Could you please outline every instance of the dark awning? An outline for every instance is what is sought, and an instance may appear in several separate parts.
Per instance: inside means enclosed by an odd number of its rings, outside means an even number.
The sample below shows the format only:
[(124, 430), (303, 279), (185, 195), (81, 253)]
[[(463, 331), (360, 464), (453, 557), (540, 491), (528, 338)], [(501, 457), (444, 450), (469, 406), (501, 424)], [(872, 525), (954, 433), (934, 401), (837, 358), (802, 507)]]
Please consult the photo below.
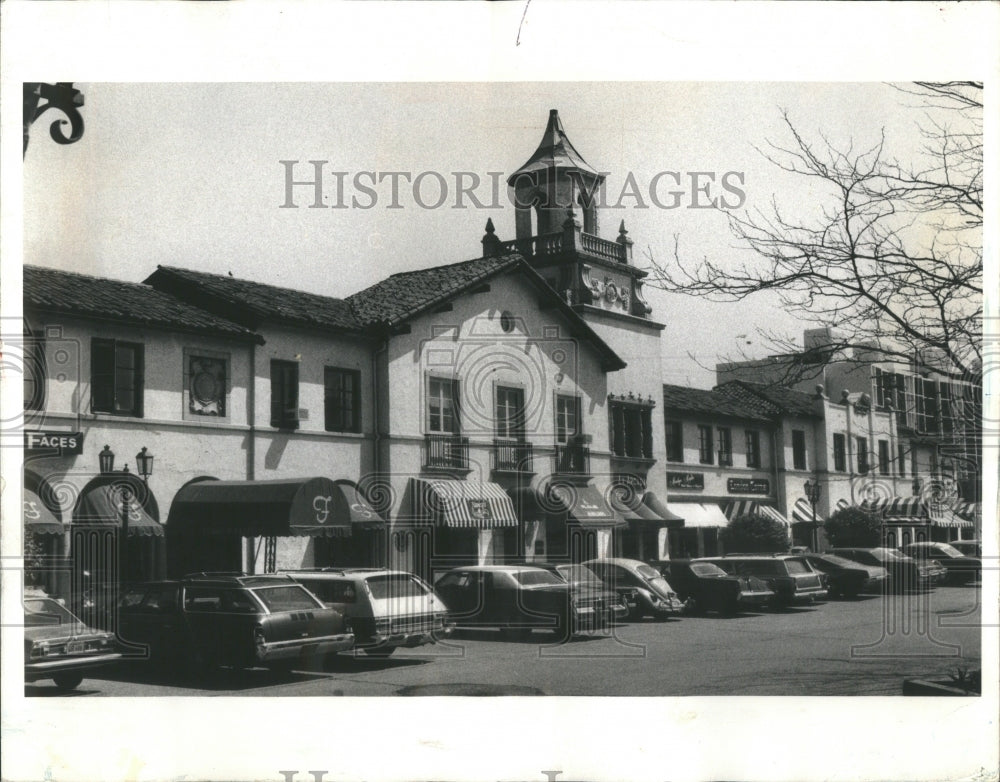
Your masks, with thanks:
[[(102, 483), (85, 489), (78, 501), (73, 513), (73, 529), (121, 528), (125, 491), (122, 483)], [(127, 535), (132, 536), (148, 536), (161, 537), (165, 534), (162, 525), (149, 514), (141, 499), (135, 491), (130, 489), (128, 504), (128, 525)]]
[(612, 526), (625, 523), (625, 519), (609, 503), (602, 492), (592, 485), (581, 486), (560, 483), (549, 485), (545, 499), (545, 506), (554, 506), (567, 514), (567, 519), (582, 526), (599, 527)]
[(658, 517), (668, 523), (669, 527), (680, 527), (684, 526), (684, 518), (671, 511), (664, 502), (657, 497), (654, 492), (647, 490), (644, 494), (642, 498), (643, 505), (647, 506)]
[[(636, 524), (649, 523), (676, 527), (683, 526), (683, 520), (670, 512), (664, 507), (660, 509), (666, 513), (666, 517), (657, 512), (645, 500), (645, 493), (636, 490), (630, 486), (620, 484), (612, 487), (609, 497), (612, 508), (628, 522)], [(654, 496), (653, 501), (662, 505)]]
[(229, 481), (207, 480), (185, 485), (178, 492), (171, 507), (167, 525), (171, 532), (246, 536), (294, 536), (327, 537), (349, 536), (356, 526), (384, 525), (384, 522), (359, 493), (356, 486), (350, 481), (332, 481), (323, 477), (269, 481)]
[(486, 481), (474, 482), (451, 479), (419, 480), (414, 479), (414, 491), (418, 515), (435, 524), (451, 527), (486, 529), (518, 526), (518, 518), (510, 497), (498, 484)]
[(26, 488), (23, 491), (23, 517), (24, 529), (37, 535), (51, 534), (56, 535), (63, 535), (64, 527), (60, 515), (44, 504), (37, 493)]

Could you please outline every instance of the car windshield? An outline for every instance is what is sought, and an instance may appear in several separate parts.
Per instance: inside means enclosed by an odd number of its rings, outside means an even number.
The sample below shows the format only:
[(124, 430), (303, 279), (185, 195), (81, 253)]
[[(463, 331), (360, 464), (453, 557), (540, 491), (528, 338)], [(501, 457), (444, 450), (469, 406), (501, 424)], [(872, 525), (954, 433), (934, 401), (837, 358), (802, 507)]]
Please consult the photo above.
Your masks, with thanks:
[(563, 584), (565, 582), (552, 572), (540, 569), (533, 569), (531, 570), (521, 570), (513, 572), (512, 574), (519, 584), (526, 586), (554, 584)]
[(874, 553), (877, 558), (888, 561), (900, 561), (906, 558), (903, 554), (893, 549), (885, 548), (874, 549)]
[(810, 567), (806, 561), (798, 559), (789, 559), (785, 561), (788, 573), (793, 574), (809, 573), (812, 572)]
[(312, 610), (322, 607), (306, 589), (298, 585), (284, 585), (272, 587), (261, 587), (254, 590), (255, 593), (271, 613), (276, 612), (298, 610)]
[(591, 570), (585, 566), (581, 565), (561, 565), (556, 568), (558, 572), (567, 582), (575, 584), (585, 584), (599, 587), (603, 586), (603, 581)]
[(697, 563), (690, 566), (691, 571), (695, 574), (701, 576), (713, 576), (726, 575), (725, 571), (713, 564), (709, 563)]
[(50, 598), (28, 598), (23, 600), (26, 626), (73, 624), (81, 624), (80, 620), (63, 606), (55, 600)]
[(939, 556), (943, 554), (948, 557), (962, 557), (963, 555), (957, 548), (945, 543), (939, 543), (931, 549), (927, 549), (928, 553), (934, 556)]
[(366, 579), (372, 598), (377, 599), (422, 597), (430, 591), (410, 575), (400, 573), (371, 576)]

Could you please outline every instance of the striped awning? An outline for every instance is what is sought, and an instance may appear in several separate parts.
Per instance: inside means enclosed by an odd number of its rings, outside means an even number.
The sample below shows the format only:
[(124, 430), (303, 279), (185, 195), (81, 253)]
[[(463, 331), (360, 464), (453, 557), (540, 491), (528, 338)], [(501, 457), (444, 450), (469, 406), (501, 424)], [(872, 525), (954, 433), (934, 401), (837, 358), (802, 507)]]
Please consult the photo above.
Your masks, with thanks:
[(944, 508), (937, 510), (931, 509), (930, 519), (933, 526), (951, 528), (972, 528), (975, 522), (964, 519), (953, 510), (949, 508)]
[(719, 506), (713, 503), (675, 502), (674, 507), (679, 515), (684, 518), (686, 528), (695, 527), (712, 528), (727, 527), (728, 519)]
[(422, 480), (414, 479), (416, 484), (415, 491), (419, 514), (436, 525), (459, 528), (486, 529), (518, 526), (518, 520), (510, 496), (496, 483), (483, 481), (479, 483), (450, 479)]
[(759, 514), (773, 519), (788, 527), (789, 521), (776, 509), (772, 506), (752, 500), (734, 500), (726, 503), (725, 510), (725, 517), (730, 521), (741, 516), (751, 514)]
[(929, 523), (930, 517), (926, 504), (918, 497), (900, 497), (882, 498), (862, 501), (861, 508), (880, 515), (886, 524), (913, 525), (925, 525)]
[(975, 502), (967, 502), (961, 501), (955, 506), (954, 511), (960, 518), (967, 521), (974, 522), (977, 518), (981, 516), (981, 503)]
[(799, 523), (811, 523), (814, 519), (812, 506), (808, 500), (802, 496), (796, 499), (796, 500), (791, 510), (792, 521)]
[(835, 506), (837, 511), (843, 510), (852, 506), (846, 499), (840, 498), (842, 499), (838, 499)]

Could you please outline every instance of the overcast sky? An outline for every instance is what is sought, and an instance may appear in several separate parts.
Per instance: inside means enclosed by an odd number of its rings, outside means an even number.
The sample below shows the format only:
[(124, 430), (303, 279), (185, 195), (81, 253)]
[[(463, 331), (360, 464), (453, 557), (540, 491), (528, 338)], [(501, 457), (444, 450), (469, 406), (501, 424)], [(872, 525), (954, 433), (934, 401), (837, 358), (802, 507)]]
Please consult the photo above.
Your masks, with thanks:
[[(454, 172), (473, 172), (484, 181), (474, 192), (487, 207), (493, 199), (489, 172), (513, 173), (537, 148), (551, 108), (558, 109), (569, 138), (592, 167), (607, 172), (607, 202), (616, 204), (631, 172), (647, 209), (630, 196), (601, 215), (601, 235), (613, 240), (623, 218), (635, 245), (636, 264), (670, 260), (676, 233), (684, 256), (741, 260), (745, 251), (733, 246), (724, 215), (710, 209), (692, 209), (691, 172), (714, 172), (708, 195), (738, 202), (737, 194), (720, 188), (726, 172), (741, 172), (727, 180), (746, 193), (741, 209), (767, 208), (772, 198), (802, 214), (823, 197), (765, 161), (755, 147), (790, 140), (780, 117), (783, 108), (808, 137), (824, 133), (833, 143), (873, 144), (884, 127), (888, 149), (905, 161), (918, 148), (917, 124), (924, 116), (906, 97), (885, 84), (693, 83), (520, 83), (294, 84), (82, 84), (86, 130), (78, 144), (58, 147), (47, 138), (47, 116), (35, 128), (25, 161), (25, 260), (30, 263), (140, 282), (160, 263), (198, 269), (344, 297), (392, 273), (478, 257), (486, 218), (492, 217), (500, 239), (514, 239), (514, 215), (503, 185), (499, 209), (457, 208)], [(766, 299), (731, 305), (713, 304), (646, 288), (654, 319), (666, 324), (663, 343), (665, 381), (710, 388), (715, 375), (699, 367), (742, 349), (752, 355), (765, 354), (753, 332), (761, 325), (801, 336), (802, 328)], [(400, 181), (399, 208), (391, 208), (391, 180), (374, 185), (378, 200), (370, 210), (351, 206), (353, 198), (366, 205), (372, 200), (353, 184), (356, 173), (361, 172), (439, 172), (449, 190), (441, 208), (422, 208), (406, 180)], [(311, 188), (295, 188), (296, 209), (285, 209), (285, 169), (281, 160), (298, 160), (296, 179), (312, 179), (310, 160), (325, 160), (325, 195), (329, 204), (339, 201), (334, 171), (344, 171), (344, 209), (311, 209)], [(419, 193), (424, 205), (438, 201), (438, 179), (428, 174)], [(661, 176), (657, 192), (664, 209), (649, 199), (649, 185), (661, 171), (678, 172), (682, 185)]]

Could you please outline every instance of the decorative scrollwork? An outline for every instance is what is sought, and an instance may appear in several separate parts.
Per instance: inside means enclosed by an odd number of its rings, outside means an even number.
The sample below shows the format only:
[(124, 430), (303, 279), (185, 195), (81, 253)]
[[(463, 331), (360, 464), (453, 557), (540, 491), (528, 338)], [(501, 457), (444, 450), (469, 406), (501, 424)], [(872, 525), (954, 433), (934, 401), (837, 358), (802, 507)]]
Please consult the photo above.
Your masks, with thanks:
[[(59, 119), (52, 122), (49, 129), (51, 138), (57, 143), (64, 145), (71, 144), (81, 139), (84, 131), (84, 121), (78, 109), (84, 105), (84, 95), (73, 87), (73, 83), (60, 82), (55, 84), (39, 83), (23, 83), (23, 119), (24, 153), (28, 144), (30, 126), (47, 110), (54, 108), (64, 113), (67, 119)], [(67, 136), (63, 126), (69, 121), (70, 131)]]

